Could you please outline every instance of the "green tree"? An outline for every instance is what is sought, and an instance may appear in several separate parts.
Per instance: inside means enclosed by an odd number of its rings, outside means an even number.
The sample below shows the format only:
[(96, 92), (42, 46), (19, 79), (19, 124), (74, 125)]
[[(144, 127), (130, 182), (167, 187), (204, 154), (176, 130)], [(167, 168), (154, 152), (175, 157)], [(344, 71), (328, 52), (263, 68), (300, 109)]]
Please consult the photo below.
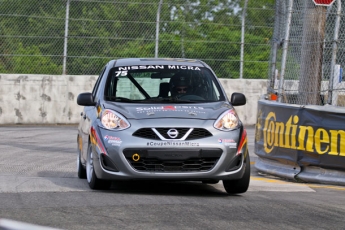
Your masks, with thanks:
[(34, 74), (38, 72), (38, 71), (43, 74), (60, 74), (61, 72), (62, 67), (57, 65), (53, 63), (49, 57), (45, 56), (42, 55), (39, 48), (35, 46), (27, 47), (24, 48), (22, 44), (20, 42), (19, 45), (18, 50), (17, 52), (21, 54), (20, 56), (16, 56), (13, 58), (14, 64), (13, 72), (17, 73)]
[[(153, 57), (155, 52), (156, 18), (159, 0), (101, 1), (70, 1), (67, 70), (67, 74), (97, 74), (107, 60), (124, 57)], [(159, 57), (175, 57), (196, 58), (204, 60), (213, 67), (219, 77), (238, 77), (240, 58), (241, 26), (242, 6), (244, 0), (164, 0), (161, 11), (160, 26)], [(29, 70), (38, 73), (45, 73), (49, 68), (54, 72), (61, 68), (64, 40), (66, 6), (67, 0), (56, 1), (46, 0), (2, 0), (0, 7), (0, 54), (0, 71), (7, 72), (26, 71), (21, 69), (25, 64), (29, 66), (31, 59), (37, 63), (45, 63), (41, 70), (38, 66)], [(266, 68), (269, 55), (269, 46), (267, 42), (270, 38), (272, 28), (270, 24), (272, 16), (270, 8), (274, 0), (249, 0), (247, 12), (245, 58), (245, 77), (262, 77), (262, 70)]]

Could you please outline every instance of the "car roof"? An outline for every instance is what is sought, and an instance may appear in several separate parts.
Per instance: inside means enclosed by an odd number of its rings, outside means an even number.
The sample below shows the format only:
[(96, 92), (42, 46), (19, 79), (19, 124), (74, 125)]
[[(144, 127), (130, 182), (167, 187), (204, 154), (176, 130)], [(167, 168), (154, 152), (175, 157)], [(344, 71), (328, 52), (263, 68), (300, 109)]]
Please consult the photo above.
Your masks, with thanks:
[(151, 64), (158, 65), (183, 65), (190, 66), (207, 67), (207, 65), (201, 61), (200, 60), (192, 59), (172, 58), (122, 58), (124, 59), (119, 59), (115, 60), (114, 67), (120, 66), (133, 65), (153, 65)]

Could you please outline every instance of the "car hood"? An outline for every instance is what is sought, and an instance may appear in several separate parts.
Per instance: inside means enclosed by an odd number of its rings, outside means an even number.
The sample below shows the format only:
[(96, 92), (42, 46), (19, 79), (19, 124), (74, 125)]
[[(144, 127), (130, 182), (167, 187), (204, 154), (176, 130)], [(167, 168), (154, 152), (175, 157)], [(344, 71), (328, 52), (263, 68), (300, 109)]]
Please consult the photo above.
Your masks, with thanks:
[(120, 113), (128, 119), (144, 119), (167, 118), (173, 118), (196, 119), (217, 119), (221, 113), (229, 109), (233, 108), (231, 104), (224, 102), (204, 103), (190, 104), (142, 104), (122, 103), (108, 102), (104, 104), (104, 109), (110, 109), (116, 111)]

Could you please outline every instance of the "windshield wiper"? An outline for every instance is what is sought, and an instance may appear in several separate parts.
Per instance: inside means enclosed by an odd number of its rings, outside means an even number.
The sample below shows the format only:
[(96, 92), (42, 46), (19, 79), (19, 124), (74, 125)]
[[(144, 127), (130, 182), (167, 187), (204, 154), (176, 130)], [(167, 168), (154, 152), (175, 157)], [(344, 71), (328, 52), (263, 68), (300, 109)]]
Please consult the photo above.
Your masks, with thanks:
[(178, 103), (200, 103), (200, 101), (190, 100), (176, 99), (174, 99), (173, 102)]
[(160, 103), (164, 102), (171, 103), (199, 103), (204, 101), (187, 100), (172, 98), (154, 98), (146, 99), (134, 100), (122, 97), (108, 96), (105, 98), (109, 100), (109, 101), (118, 102), (138, 103)]
[(112, 101), (117, 102), (129, 102), (134, 103), (132, 102), (136, 102), (138, 101), (122, 97), (108, 96), (106, 96), (106, 98)]
[(162, 102), (179, 103), (197, 103), (197, 101), (187, 100), (178, 99), (174, 98), (149, 98), (151, 99), (147, 99), (142, 102)]

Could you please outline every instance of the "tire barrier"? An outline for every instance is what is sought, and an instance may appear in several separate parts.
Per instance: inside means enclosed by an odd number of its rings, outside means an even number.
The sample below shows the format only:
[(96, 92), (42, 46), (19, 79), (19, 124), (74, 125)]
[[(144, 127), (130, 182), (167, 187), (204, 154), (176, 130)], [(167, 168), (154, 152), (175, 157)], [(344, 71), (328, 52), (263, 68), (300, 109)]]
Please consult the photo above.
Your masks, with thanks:
[(255, 131), (255, 153), (258, 157), (255, 166), (259, 171), (281, 177), (298, 181), (339, 185), (345, 185), (345, 109), (329, 105), (321, 106), (306, 106), (286, 104), (265, 100), (259, 100), (258, 104), (256, 130)]

